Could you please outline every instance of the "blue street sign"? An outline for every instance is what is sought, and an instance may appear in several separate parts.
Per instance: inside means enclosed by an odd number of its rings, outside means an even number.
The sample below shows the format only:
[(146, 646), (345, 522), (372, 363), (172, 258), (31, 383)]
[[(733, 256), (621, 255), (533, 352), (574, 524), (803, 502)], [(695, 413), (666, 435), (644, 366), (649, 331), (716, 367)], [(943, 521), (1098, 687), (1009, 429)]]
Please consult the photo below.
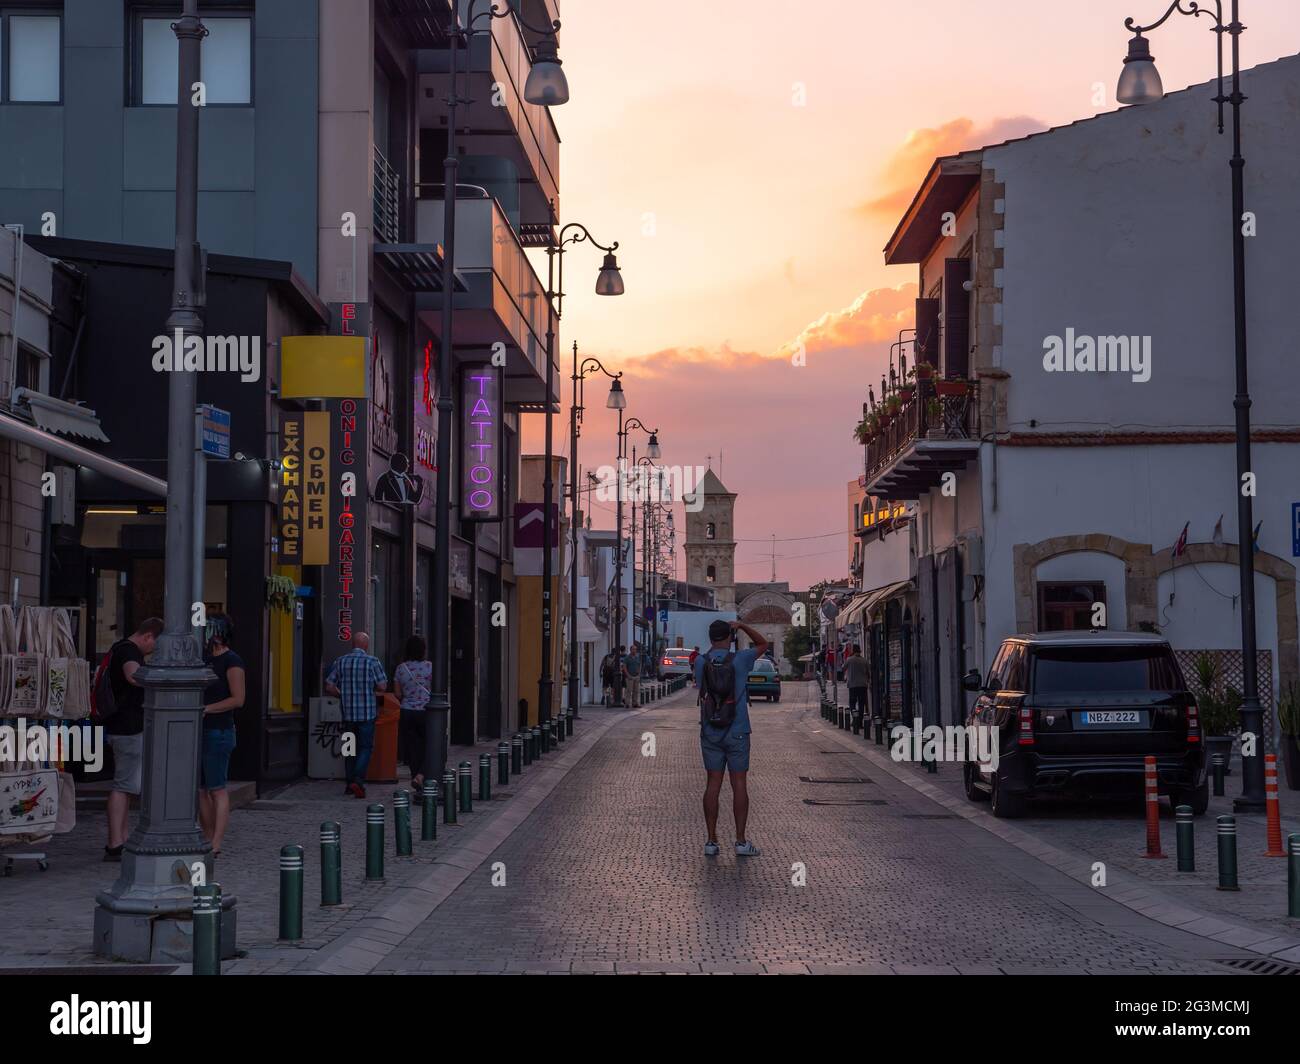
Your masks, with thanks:
[(661, 609), (659, 612), (659, 618), (660, 622), (665, 623), (668, 621), (668, 611), (665, 609)]
[(231, 413), (204, 403), (202, 407), (202, 452), (207, 456), (228, 460), (230, 456)]
[(1300, 502), (1293, 503), (1292, 513), (1293, 519), (1293, 556), (1300, 557)]

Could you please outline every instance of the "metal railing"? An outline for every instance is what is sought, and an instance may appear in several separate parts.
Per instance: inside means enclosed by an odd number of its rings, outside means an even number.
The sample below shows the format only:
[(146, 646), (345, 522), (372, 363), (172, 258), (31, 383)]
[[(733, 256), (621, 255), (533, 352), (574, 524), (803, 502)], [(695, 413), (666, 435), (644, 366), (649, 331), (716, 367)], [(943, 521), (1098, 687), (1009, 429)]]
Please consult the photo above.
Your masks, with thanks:
[(374, 190), (373, 197), (375, 238), (378, 243), (395, 244), (402, 242), (402, 205), (404, 193), (404, 182), (402, 176), (388, 161), (379, 149), (374, 147)]
[[(939, 390), (955, 392), (958, 383), (924, 378), (919, 380), (912, 393), (866, 445), (865, 470), (868, 481), (881, 473), (917, 439), (977, 439), (979, 414), (978, 387), (977, 382), (963, 382), (962, 394), (938, 394)], [(932, 411), (932, 400), (937, 400), (937, 408)]]

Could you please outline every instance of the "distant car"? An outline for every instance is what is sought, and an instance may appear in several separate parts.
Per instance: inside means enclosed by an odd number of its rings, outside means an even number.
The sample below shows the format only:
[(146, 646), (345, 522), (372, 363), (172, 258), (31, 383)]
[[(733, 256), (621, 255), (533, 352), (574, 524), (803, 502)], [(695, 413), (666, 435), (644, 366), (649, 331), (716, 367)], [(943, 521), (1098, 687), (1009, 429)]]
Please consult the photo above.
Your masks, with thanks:
[(748, 676), (747, 687), (750, 699), (765, 695), (771, 702), (779, 702), (781, 693), (781, 678), (772, 659), (763, 655), (756, 660)]
[(974, 670), (963, 679), (964, 688), (980, 692), (966, 723), (998, 726), (1000, 756), (997, 770), (968, 760), (963, 769), (966, 794), (972, 801), (990, 800), (996, 817), (1023, 816), (1027, 800), (1045, 794), (1142, 796), (1145, 756), (1156, 757), (1159, 793), (1168, 795), (1173, 806), (1188, 804), (1198, 816), (1207, 810), (1209, 794), (1203, 738), (1195, 699), (1188, 689), (1169, 643), (1155, 634), (1069, 631), (1011, 637), (1003, 642), (984, 681)]
[(660, 676), (666, 676), (691, 675), (690, 657), (692, 652), (678, 648), (668, 648), (660, 658)]

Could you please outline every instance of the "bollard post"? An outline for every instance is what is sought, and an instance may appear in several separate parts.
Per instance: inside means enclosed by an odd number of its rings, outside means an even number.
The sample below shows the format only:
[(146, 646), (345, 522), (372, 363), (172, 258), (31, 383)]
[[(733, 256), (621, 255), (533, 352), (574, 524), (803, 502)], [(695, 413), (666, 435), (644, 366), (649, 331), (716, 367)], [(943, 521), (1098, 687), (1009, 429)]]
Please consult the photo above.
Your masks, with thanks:
[(1267, 820), (1267, 840), (1268, 848), (1264, 856), (1273, 857), (1283, 857), (1288, 856), (1282, 845), (1280, 817), (1279, 790), (1276, 755), (1267, 753), (1264, 757), (1264, 779)]
[(280, 853), (279, 931), (278, 940), (290, 942), (299, 941), (303, 938), (303, 904), (304, 854), (302, 846), (290, 844), (282, 847)]
[(321, 859), (321, 906), (326, 907), (342, 904), (341, 847), (341, 827), (338, 822), (326, 821), (321, 824), (320, 831)]
[(1194, 816), (1191, 806), (1181, 805), (1176, 808), (1176, 839), (1177, 871), (1182, 872), (1195, 872), (1194, 849)]
[(1215, 753), (1212, 757), (1211, 765), (1213, 782), (1213, 796), (1224, 796), (1224, 776), (1227, 765), (1227, 759), (1226, 755)]
[(1144, 780), (1146, 811), (1146, 827), (1147, 845), (1144, 857), (1150, 859), (1160, 859), (1166, 856), (1161, 852), (1159, 818), (1159, 799), (1156, 760), (1152, 755), (1144, 758)]
[(426, 779), (423, 790), (421, 836), (422, 841), (436, 841), (437, 835), (438, 795), (438, 786), (430, 779)]
[(530, 765), (533, 759), (533, 755), (534, 743), (531, 729), (525, 728), (521, 734), (522, 748), (522, 765), (526, 767)]
[(1288, 835), (1287, 845), (1288, 849), (1288, 917), (1294, 919), (1300, 918), (1300, 834), (1293, 834)]
[(567, 737), (572, 737), (574, 733), (574, 722), (576, 713), (575, 709), (571, 708), (567, 712), (565, 718), (565, 732)]
[(454, 772), (448, 770), (443, 777), (442, 793), (443, 797), (443, 824), (457, 824), (456, 781), (456, 776)]
[(884, 722), (882, 717), (876, 717), (874, 723), (874, 743), (879, 746), (883, 744), (883, 738)]
[(525, 761), (524, 741), (520, 733), (515, 732), (510, 740), (511, 770), (516, 776), (521, 775)]
[(192, 975), (221, 975), (221, 889), (218, 883), (202, 886), (196, 886), (193, 890), (193, 930)]
[(411, 811), (410, 792), (404, 789), (400, 789), (394, 792), (393, 801), (395, 840), (395, 855), (399, 857), (412, 856)]
[(865, 718), (865, 714), (860, 714), (856, 712), (852, 714), (852, 731), (855, 736), (861, 734)]
[(479, 800), (484, 802), (491, 801), (491, 757), (487, 754), (480, 754), (479, 759)]
[(1217, 818), (1218, 870), (1218, 890), (1238, 891), (1237, 860), (1237, 844), (1235, 815), (1222, 815)]
[(461, 761), (458, 766), (458, 786), (459, 810), (463, 813), (471, 813), (473, 809), (472, 779), (473, 771), (469, 761)]
[(562, 714), (556, 718), (553, 724), (553, 735), (556, 744), (562, 744), (565, 740), (564, 716)]
[(384, 806), (378, 802), (368, 806), (366, 815), (367, 831), (366, 860), (366, 880), (382, 880), (384, 876), (384, 835), (385, 813)]
[(535, 726), (530, 730), (531, 751), (533, 761), (539, 760), (544, 752), (541, 740), (541, 730), (539, 726)]
[(505, 786), (509, 783), (511, 744), (504, 741), (498, 743), (497, 750), (498, 774), (497, 782), (499, 786)]

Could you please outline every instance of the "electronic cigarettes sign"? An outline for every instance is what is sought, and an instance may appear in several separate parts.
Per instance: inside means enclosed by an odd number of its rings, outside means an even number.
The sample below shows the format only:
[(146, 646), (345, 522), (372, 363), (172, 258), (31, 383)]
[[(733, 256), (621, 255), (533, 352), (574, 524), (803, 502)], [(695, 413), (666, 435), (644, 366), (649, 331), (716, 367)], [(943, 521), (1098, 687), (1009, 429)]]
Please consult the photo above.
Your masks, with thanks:
[(461, 385), (461, 512), (463, 520), (480, 521), (499, 521), (503, 519), (503, 492), (502, 443), (503, 435), (501, 370), (488, 362), (464, 367)]

